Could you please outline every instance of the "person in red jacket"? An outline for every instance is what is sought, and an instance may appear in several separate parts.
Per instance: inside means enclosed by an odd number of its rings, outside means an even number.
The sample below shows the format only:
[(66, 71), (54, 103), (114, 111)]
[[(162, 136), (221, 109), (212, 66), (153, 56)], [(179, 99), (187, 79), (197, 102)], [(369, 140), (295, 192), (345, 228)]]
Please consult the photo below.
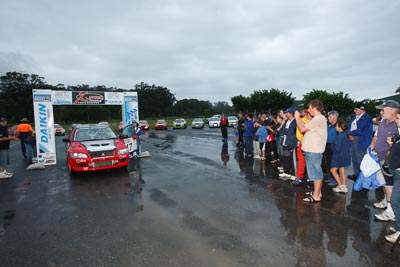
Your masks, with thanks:
[(224, 114), (222, 114), (221, 117), (220, 122), (220, 126), (223, 140), (221, 141), (226, 142), (227, 142), (228, 138), (227, 133), (228, 121), (227, 116), (226, 118)]

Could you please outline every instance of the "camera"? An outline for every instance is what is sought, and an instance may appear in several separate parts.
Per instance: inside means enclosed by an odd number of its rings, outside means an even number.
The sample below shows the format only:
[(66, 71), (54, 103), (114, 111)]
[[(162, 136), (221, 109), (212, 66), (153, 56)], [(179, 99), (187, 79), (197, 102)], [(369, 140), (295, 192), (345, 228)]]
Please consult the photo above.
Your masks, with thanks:
[(400, 140), (400, 135), (399, 134), (395, 134), (391, 136), (392, 142), (395, 143)]

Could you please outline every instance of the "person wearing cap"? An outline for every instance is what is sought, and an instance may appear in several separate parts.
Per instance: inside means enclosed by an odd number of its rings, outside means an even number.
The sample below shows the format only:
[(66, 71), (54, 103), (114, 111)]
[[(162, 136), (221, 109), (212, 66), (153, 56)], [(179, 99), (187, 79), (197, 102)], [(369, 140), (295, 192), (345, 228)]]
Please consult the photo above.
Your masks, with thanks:
[(16, 133), (16, 138), (17, 136), (20, 140), (21, 146), (21, 152), (24, 158), (27, 159), (26, 150), (26, 146), (24, 142), (26, 138), (32, 135), (33, 130), (27, 118), (23, 118), (20, 120), (20, 124), (17, 126)]
[[(370, 145), (371, 149), (377, 152), (377, 156), (380, 161), (381, 166), (384, 164), (388, 150), (390, 149), (390, 144), (386, 141), (394, 135), (398, 133), (398, 128), (396, 122), (396, 118), (398, 113), (399, 105), (397, 101), (392, 100), (388, 100), (380, 105), (375, 107), (382, 111), (382, 120), (379, 125), (372, 140)], [(375, 218), (381, 221), (395, 221), (395, 216), (391, 204), (391, 199), (393, 188), (394, 181), (392, 175), (384, 175), (386, 185), (384, 186), (384, 190), (385, 194), (382, 200), (374, 204), (375, 208), (386, 209), (381, 213), (375, 215)]]
[(354, 110), (355, 115), (352, 118), (348, 125), (347, 129), (349, 129), (349, 138), (351, 142), (351, 156), (354, 174), (347, 177), (350, 179), (355, 180), (358, 176), (361, 171), (360, 168), (361, 162), (368, 148), (371, 143), (373, 135), (373, 124), (372, 119), (366, 112), (366, 107), (364, 102), (358, 102), (355, 107)]
[(131, 136), (136, 136), (137, 138), (137, 148), (134, 152), (133, 150), (134, 155), (139, 156), (140, 154), (140, 137), (142, 133), (141, 129), (137, 121), (133, 120), (132, 123), (133, 135)]
[(295, 110), (292, 106), (283, 111), (287, 119), (281, 129), (280, 134), (282, 139), (281, 144), (282, 148), (281, 163), (283, 167), (283, 173), (279, 174), (279, 178), (285, 180), (290, 179), (294, 181), (296, 177), (295, 176), (296, 169), (295, 166), (295, 147), (297, 146), (296, 131), (296, 121), (294, 117)]
[(7, 127), (6, 128), (7, 123), (7, 119), (5, 118), (0, 118), (0, 179), (5, 179), (13, 177), (13, 173), (7, 172), (6, 169), (6, 165), (10, 164), (9, 154), (10, 142), (11, 140), (18, 141), (19, 139), (15, 137), (9, 137), (9, 135)]
[[(396, 117), (396, 121), (398, 129), (398, 134), (388, 138), (387, 141), (390, 146), (391, 146), (390, 151), (390, 158), (387, 163), (390, 172), (393, 176), (393, 182), (394, 182), (393, 186), (391, 206), (393, 210), (395, 216), (400, 217), (400, 114), (398, 113)], [(394, 227), (390, 227), (391, 234), (386, 235), (385, 239), (389, 242), (394, 244), (400, 235), (400, 220), (396, 220)]]
[(326, 182), (331, 186), (336, 186), (337, 184), (336, 180), (333, 178), (330, 171), (331, 167), (331, 163), (332, 155), (333, 153), (332, 148), (335, 144), (337, 132), (336, 127), (339, 118), (339, 114), (336, 110), (332, 110), (328, 112), (328, 136), (327, 143), (323, 157), (323, 162), (325, 167), (326, 175), (327, 173), (327, 178)]
[(314, 183), (313, 192), (308, 194), (303, 200), (304, 202), (313, 203), (321, 202), (322, 195), (323, 173), (321, 165), (323, 153), (324, 152), (327, 140), (327, 120), (323, 114), (322, 116), (323, 106), (322, 101), (314, 100), (308, 104), (308, 109), (312, 118), (307, 124), (304, 124), (300, 116), (300, 114), (297, 110), (294, 115), (296, 119), (297, 126), (304, 135), (302, 148), (305, 154), (307, 173), (310, 181)]

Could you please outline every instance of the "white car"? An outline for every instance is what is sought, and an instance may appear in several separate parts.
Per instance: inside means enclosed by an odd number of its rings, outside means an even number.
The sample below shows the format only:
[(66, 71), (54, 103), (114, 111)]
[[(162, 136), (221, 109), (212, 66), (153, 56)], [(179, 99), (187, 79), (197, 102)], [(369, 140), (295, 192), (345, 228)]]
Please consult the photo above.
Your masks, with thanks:
[(191, 126), (193, 130), (195, 128), (199, 129), (204, 128), (204, 122), (202, 118), (197, 118), (193, 119)]
[(211, 117), (208, 122), (209, 129), (210, 128), (216, 128), (220, 127), (220, 119), (217, 117)]
[(64, 128), (59, 124), (54, 124), (55, 135), (65, 135), (65, 128)]
[(238, 122), (238, 118), (235, 116), (228, 116), (228, 125), (229, 127), (233, 127), (237, 126)]

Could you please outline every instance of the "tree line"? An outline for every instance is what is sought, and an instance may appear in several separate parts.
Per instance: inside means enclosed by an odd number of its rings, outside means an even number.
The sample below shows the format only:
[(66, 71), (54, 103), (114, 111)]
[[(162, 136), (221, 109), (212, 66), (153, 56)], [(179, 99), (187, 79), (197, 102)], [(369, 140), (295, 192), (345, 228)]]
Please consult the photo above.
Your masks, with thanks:
[[(17, 72), (7, 72), (6, 75), (0, 77), (0, 117), (6, 117), (10, 121), (17, 122), (23, 117), (33, 120), (34, 114), (33, 110), (32, 89), (44, 89), (74, 91), (133, 92), (137, 92), (139, 101), (139, 112), (140, 118), (158, 118), (176, 116), (189, 118), (198, 117), (208, 117), (214, 114), (222, 113), (227, 114), (235, 114), (239, 112), (268, 112), (273, 113), (281, 109), (293, 106), (299, 109), (306, 107), (311, 100), (318, 99), (324, 103), (326, 111), (336, 110), (342, 115), (352, 115), (356, 101), (350, 98), (348, 94), (342, 92), (330, 93), (324, 90), (314, 89), (303, 96), (302, 100), (296, 100), (291, 93), (284, 90), (274, 89), (255, 90), (247, 96), (231, 96), (232, 106), (223, 101), (212, 103), (208, 101), (193, 99), (177, 100), (175, 96), (167, 87), (147, 84), (142, 82), (129, 89), (125, 89), (113, 87), (107, 87), (103, 85), (92, 86), (85, 84), (72, 86), (61, 84), (53, 85), (46, 83), (45, 78), (35, 74), (25, 74)], [(54, 118), (60, 123), (83, 122), (90, 122), (104, 120), (120, 120), (121, 114), (121, 106), (78, 106), (63, 106), (54, 106)], [(374, 115), (378, 112), (374, 107), (382, 101), (365, 99), (368, 114)]]

